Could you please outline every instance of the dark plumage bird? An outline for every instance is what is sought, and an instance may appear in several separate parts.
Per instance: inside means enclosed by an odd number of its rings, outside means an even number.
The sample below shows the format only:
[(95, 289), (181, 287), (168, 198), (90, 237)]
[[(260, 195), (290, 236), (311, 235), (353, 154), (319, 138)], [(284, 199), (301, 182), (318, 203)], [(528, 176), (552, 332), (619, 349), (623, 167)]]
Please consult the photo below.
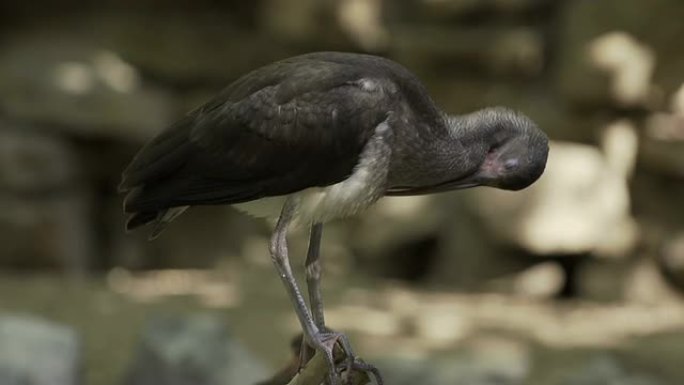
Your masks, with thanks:
[[(361, 54), (322, 52), (293, 57), (260, 68), (235, 81), (211, 101), (187, 115), (144, 146), (124, 172), (120, 190), (127, 193), (123, 209), (130, 214), (127, 230), (151, 223), (155, 237), (167, 223), (189, 206), (228, 204), (257, 216), (279, 217), (271, 241), (271, 255), (293, 303), (308, 343), (329, 356), (330, 384), (337, 380), (331, 353), (335, 342), (341, 342), (352, 357), (345, 336), (325, 328), (319, 287), (320, 271), (318, 252), (324, 222), (360, 212), (383, 196), (425, 194), (479, 186), (489, 186), (511, 190), (523, 189), (539, 178), (545, 167), (548, 150), (548, 137), (525, 115), (503, 108), (487, 108), (464, 116), (447, 115), (436, 106), (419, 80), (401, 65), (383, 58)], [(307, 280), (312, 310), (308, 309), (291, 271), (287, 253), (286, 232), (293, 223), (312, 227), (306, 265)]]

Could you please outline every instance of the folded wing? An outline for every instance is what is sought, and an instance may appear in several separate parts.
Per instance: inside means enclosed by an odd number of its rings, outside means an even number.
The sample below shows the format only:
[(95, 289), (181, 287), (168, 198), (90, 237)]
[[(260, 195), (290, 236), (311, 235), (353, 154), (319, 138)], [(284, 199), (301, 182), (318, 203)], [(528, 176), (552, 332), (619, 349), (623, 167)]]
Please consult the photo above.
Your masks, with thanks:
[(143, 147), (124, 172), (120, 189), (127, 193), (124, 206), (126, 212), (132, 214), (127, 224), (128, 229), (168, 217), (167, 210), (176, 207), (213, 204), (234, 204), (271, 196), (283, 195), (310, 187), (334, 184), (348, 177), (357, 163), (360, 152), (377, 125), (385, 119), (397, 98), (390, 80), (381, 78), (371, 78), (358, 66), (321, 60), (313, 56), (305, 64), (300, 60), (279, 62), (253, 72), (235, 82), (210, 102), (189, 114)]

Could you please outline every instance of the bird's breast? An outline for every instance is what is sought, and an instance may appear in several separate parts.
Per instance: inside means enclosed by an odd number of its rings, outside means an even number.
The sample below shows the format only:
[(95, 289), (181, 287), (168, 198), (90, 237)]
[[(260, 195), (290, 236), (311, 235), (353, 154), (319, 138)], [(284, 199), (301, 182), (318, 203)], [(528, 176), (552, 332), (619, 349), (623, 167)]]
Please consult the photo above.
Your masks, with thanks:
[(391, 152), (386, 137), (390, 129), (386, 121), (376, 127), (375, 133), (366, 144), (353, 171), (349, 177), (331, 186), (307, 188), (285, 196), (270, 197), (250, 202), (233, 205), (238, 209), (256, 217), (277, 218), (286, 200), (291, 199), (295, 200), (296, 213), (293, 219), (294, 224), (307, 226), (313, 223), (322, 223), (335, 219), (353, 215), (365, 209), (379, 199), (385, 194), (387, 183), (387, 176)]
[(238, 210), (254, 217), (261, 218), (277, 219), (286, 200), (291, 199), (296, 200), (296, 213), (293, 220), (293, 226), (307, 226), (313, 223), (324, 223), (339, 218), (351, 216), (362, 211), (379, 199), (384, 193), (384, 188), (368, 182), (368, 174), (362, 170), (357, 170), (352, 176), (345, 180), (331, 186), (310, 188), (284, 196), (268, 197), (253, 201), (232, 205)]
[(288, 195), (263, 198), (258, 200), (232, 205), (237, 209), (252, 216), (262, 218), (278, 218), (286, 199), (294, 199), (296, 203), (296, 212), (293, 225), (307, 226), (313, 223), (324, 223), (334, 219), (346, 217), (359, 213), (375, 202), (385, 194), (386, 163), (381, 171), (373, 161), (361, 161), (350, 177), (338, 183), (325, 187), (318, 187), (308, 188)]

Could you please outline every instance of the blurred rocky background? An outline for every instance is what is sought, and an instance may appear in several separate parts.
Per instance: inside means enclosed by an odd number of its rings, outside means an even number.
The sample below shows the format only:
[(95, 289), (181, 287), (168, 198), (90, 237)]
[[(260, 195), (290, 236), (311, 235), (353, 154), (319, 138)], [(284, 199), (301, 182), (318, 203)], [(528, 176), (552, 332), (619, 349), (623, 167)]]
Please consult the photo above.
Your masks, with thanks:
[[(684, 174), (684, 2), (677, 0), (178, 0), (25, 1), (2, 0), (0, 8), (0, 384), (94, 384), (251, 384), (268, 377), (290, 359), (289, 342), (298, 326), (271, 266), (266, 244), (271, 224), (247, 218), (228, 208), (198, 208), (179, 218), (157, 241), (147, 242), (145, 233), (125, 234), (117, 185), (120, 171), (145, 141), (248, 70), (277, 59), (314, 50), (338, 50), (376, 53), (395, 59), (417, 73), (446, 112), (460, 113), (491, 105), (507, 105), (529, 114), (553, 139), (547, 172), (530, 190), (512, 193), (484, 189), (431, 196), (385, 199), (365, 215), (328, 225), (324, 237), (325, 292), (331, 327), (349, 332), (359, 354), (382, 368), (388, 384), (661, 385), (684, 384)], [(306, 249), (302, 234), (292, 237), (297, 257)]]

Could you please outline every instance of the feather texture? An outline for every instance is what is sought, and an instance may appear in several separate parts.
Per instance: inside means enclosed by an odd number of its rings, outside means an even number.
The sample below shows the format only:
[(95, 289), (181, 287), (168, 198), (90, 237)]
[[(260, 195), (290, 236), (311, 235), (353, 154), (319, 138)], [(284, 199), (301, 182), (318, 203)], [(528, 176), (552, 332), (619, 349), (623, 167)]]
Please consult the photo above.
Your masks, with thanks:
[[(124, 172), (119, 190), (127, 193), (123, 210), (132, 214), (126, 226), (130, 229), (153, 221), (162, 222), (167, 209), (182, 206), (242, 203), (266, 197), (285, 195), (312, 187), (322, 187), (341, 182), (350, 176), (358, 163), (361, 152), (376, 128), (406, 96), (406, 92), (401, 93), (397, 84), (404, 77), (413, 81), (408, 83), (419, 89), (410, 91), (426, 94), (417, 80), (404, 68), (393, 62), (373, 56), (336, 53), (317, 53), (284, 60), (256, 70), (239, 79), (206, 104), (192, 112), (144, 146)], [(431, 103), (425, 103), (426, 113), (436, 113)]]

